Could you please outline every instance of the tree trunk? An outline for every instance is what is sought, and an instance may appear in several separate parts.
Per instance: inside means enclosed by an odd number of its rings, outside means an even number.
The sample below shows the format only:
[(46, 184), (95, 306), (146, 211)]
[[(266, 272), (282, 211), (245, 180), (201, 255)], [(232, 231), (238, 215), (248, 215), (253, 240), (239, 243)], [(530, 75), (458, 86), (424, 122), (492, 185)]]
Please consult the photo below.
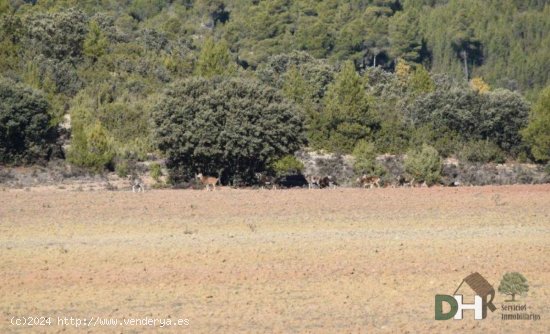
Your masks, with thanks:
[(462, 56), (464, 64), (464, 71), (466, 78), (467, 81), (469, 81), (469, 72), (467, 60), (468, 60), (468, 54), (466, 50), (463, 50), (462, 52)]
[(517, 294), (513, 293), (512, 296), (512, 301), (515, 301), (515, 295)]

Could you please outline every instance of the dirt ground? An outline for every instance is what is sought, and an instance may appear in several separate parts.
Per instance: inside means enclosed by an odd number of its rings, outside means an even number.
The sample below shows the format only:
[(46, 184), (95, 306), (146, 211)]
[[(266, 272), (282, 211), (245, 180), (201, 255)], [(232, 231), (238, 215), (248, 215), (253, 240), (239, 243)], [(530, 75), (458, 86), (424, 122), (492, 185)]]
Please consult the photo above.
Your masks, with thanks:
[[(459, 188), (292, 190), (220, 190), (213, 192), (186, 190), (156, 190), (138, 194), (125, 191), (73, 191), (60, 189), (0, 190), (0, 333), (57, 332), (129, 333), (158, 332), (160, 327), (132, 325), (76, 327), (59, 325), (58, 317), (131, 319), (135, 318), (188, 319), (189, 325), (166, 327), (160, 332), (189, 333), (426, 333), (431, 332), (548, 333), (550, 319), (550, 185), (536, 186), (467, 187)], [(465, 311), (463, 320), (434, 321), (434, 295), (453, 293), (464, 277), (478, 271), (497, 289), (502, 275), (510, 271), (519, 271), (528, 279), (530, 290), (515, 304), (527, 306), (527, 313), (540, 314), (540, 320), (501, 320), (501, 307), (507, 297), (497, 292), (494, 302), (498, 309), (480, 321), (473, 320), (473, 311)], [(16, 319), (30, 316), (52, 317), (52, 326), (19, 326), (10, 324)], [(461, 288), (466, 296), (471, 290)]]

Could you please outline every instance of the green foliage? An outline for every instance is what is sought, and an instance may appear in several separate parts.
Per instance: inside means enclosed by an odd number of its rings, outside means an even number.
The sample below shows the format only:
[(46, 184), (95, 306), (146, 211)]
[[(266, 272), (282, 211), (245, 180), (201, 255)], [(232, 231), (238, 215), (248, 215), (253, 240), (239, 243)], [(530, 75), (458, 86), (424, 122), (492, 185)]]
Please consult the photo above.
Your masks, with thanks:
[(355, 160), (353, 165), (355, 173), (358, 175), (379, 176), (383, 174), (383, 166), (376, 161), (376, 150), (374, 144), (370, 143), (365, 140), (359, 140), (354, 149), (352, 154)]
[(111, 168), (115, 154), (108, 134), (99, 122), (94, 123), (90, 126), (86, 126), (82, 120), (79, 120), (77, 114), (73, 114), (72, 123), (72, 138), (71, 145), (67, 153), (68, 161), (75, 165), (87, 168), (95, 172), (102, 172), (105, 168)]
[(273, 169), (277, 175), (277, 176), (281, 176), (301, 173), (303, 171), (304, 167), (303, 163), (296, 158), (292, 155), (287, 155), (277, 160), (273, 164)]
[(25, 164), (45, 161), (51, 157), (56, 147), (57, 131), (50, 125), (51, 117), (49, 113), (49, 104), (43, 95), (27, 86), (2, 78), (0, 78), (0, 163), (17, 164)]
[(354, 66), (351, 62), (346, 62), (334, 81), (329, 87), (324, 99), (324, 109), (321, 115), (321, 125), (317, 130), (323, 133), (323, 141), (318, 145), (324, 148), (344, 153), (351, 152), (358, 141), (362, 139), (368, 139), (371, 134), (371, 128), (376, 125), (376, 121), (373, 116), (369, 111), (369, 102), (368, 97), (363, 87), (364, 83), (363, 77), (356, 73)]
[(418, 126), (432, 124), (435, 130), (440, 133), (455, 132), (461, 135), (464, 139), (487, 140), (494, 142), (505, 150), (510, 150), (520, 144), (521, 140), (520, 131), (527, 123), (529, 105), (519, 94), (504, 90), (499, 90), (483, 94), (479, 94), (472, 91), (455, 89), (448, 91), (437, 91), (421, 97), (408, 107), (408, 114), (411, 121)]
[(65, 60), (76, 61), (81, 57), (83, 50), (83, 46), (87, 33), (87, 17), (83, 12), (73, 9), (54, 13), (35, 13), (25, 18), (24, 22), (25, 30), (23, 44), (32, 45), (32, 49), (28, 52), (35, 52), (42, 55), (47, 58), (55, 59), (61, 61)]
[(424, 143), (420, 149), (412, 149), (408, 151), (405, 160), (405, 170), (418, 182), (425, 182), (429, 185), (432, 185), (436, 183), (440, 180), (442, 167), (442, 161), (436, 149)]
[(417, 95), (420, 94), (424, 94), (429, 93), (434, 91), (436, 87), (433, 81), (425, 67), (421, 65), (417, 65), (412, 75), (409, 80), (408, 84), (413, 93)]
[(224, 40), (217, 43), (210, 37), (204, 41), (198, 60), (196, 70), (197, 75), (208, 78), (219, 75), (229, 75), (235, 72), (235, 66), (231, 58), (227, 44)]
[(546, 162), (550, 160), (550, 86), (541, 92), (538, 100), (531, 111), (528, 127), (522, 133), (526, 142), (531, 146), (531, 151), (536, 160)]
[[(130, 155), (140, 159), (153, 149), (150, 111), (164, 89), (176, 82), (194, 75), (209, 79), (218, 76), (256, 77), (264, 84), (272, 87), (298, 107), (291, 110), (303, 118), (309, 147), (350, 153), (361, 139), (373, 143), (377, 151), (400, 154), (425, 142), (432, 146), (443, 156), (466, 154), (473, 160), (501, 160), (494, 145), (498, 145), (506, 157), (520, 155), (541, 162), (550, 160), (547, 107), (533, 107), (528, 128), (519, 134), (527, 124), (528, 105), (518, 92), (532, 100), (550, 81), (550, 5), (544, 1), (494, 0), (430, 0), (322, 1), (302, 0), (242, 1), (203, 0), (113, 1), (40, 0), (36, 1), (0, 1), (0, 71), (2, 75), (41, 91), (49, 106), (50, 126), (59, 123), (68, 111), (83, 110), (86, 114), (82, 121), (87, 131), (98, 122), (106, 133), (117, 163)], [(471, 146), (488, 144), (479, 155)], [(474, 78), (469, 89), (467, 78)]]
[(160, 182), (160, 178), (162, 177), (162, 169), (159, 163), (154, 163), (150, 165), (150, 171), (149, 171), (151, 176), (157, 183)]
[(465, 144), (458, 154), (458, 158), (462, 161), (485, 163), (489, 162), (504, 163), (506, 159), (503, 151), (495, 144), (486, 140), (479, 140), (477, 141), (471, 141)]
[(254, 182), (254, 172), (264, 170), (274, 161), (297, 150), (304, 144), (303, 121), (300, 112), (294, 104), (284, 99), (276, 90), (251, 79), (243, 79), (214, 77), (210, 79), (194, 78), (179, 82), (171, 87), (158, 105), (154, 115), (158, 147), (168, 156), (167, 166), (171, 174), (170, 178), (176, 182), (190, 178), (198, 171), (211, 175), (221, 175), (223, 182)]
[(529, 291), (529, 286), (526, 279), (523, 275), (518, 272), (507, 272), (503, 277), (498, 288), (499, 292), (506, 295), (512, 296), (512, 301), (515, 301), (515, 296), (519, 294), (523, 296)]
[(106, 37), (101, 30), (97, 22), (92, 20), (90, 23), (88, 35), (84, 41), (84, 45), (83, 50), (85, 55), (89, 57), (94, 63), (98, 58), (105, 54), (106, 50), (108, 46), (108, 41)]
[(389, 37), (392, 42), (391, 48), (392, 54), (395, 58), (401, 58), (407, 61), (416, 62), (420, 62), (422, 59), (422, 37), (418, 18), (420, 17), (418, 11), (414, 9), (410, 11), (399, 12), (391, 18), (389, 28)]

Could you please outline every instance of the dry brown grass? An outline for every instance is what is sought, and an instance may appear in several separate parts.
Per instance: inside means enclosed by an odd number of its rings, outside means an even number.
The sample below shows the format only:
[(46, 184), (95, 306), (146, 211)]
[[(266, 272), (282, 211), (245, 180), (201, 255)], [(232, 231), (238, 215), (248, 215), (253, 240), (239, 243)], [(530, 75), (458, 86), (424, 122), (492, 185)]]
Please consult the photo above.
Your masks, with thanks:
[[(14, 190), (0, 191), (0, 332), (28, 332), (34, 329), (11, 327), (7, 320), (15, 315), (135, 317), (189, 318), (190, 324), (183, 332), (202, 333), (267, 332), (352, 333), (375, 332), (492, 332), (545, 333), (550, 327), (550, 185), (538, 186), (474, 187), (469, 188), (292, 190), (272, 191), (223, 189), (215, 192), (166, 190), (135, 194), (130, 192)], [(519, 271), (527, 277), (532, 288), (524, 300), (532, 312), (541, 314), (541, 321), (501, 321), (499, 309), (482, 321), (475, 321), (469, 312), (462, 321), (434, 321), (434, 294), (451, 294), (463, 278), (477, 270), (495, 286), (506, 271)], [(158, 328), (127, 327), (116, 329), (128, 333), (144, 331), (157, 332)], [(59, 332), (63, 327), (34, 328), (35, 332)], [(500, 308), (505, 296), (497, 295), (495, 305)], [(163, 331), (182, 332), (182, 327)]]

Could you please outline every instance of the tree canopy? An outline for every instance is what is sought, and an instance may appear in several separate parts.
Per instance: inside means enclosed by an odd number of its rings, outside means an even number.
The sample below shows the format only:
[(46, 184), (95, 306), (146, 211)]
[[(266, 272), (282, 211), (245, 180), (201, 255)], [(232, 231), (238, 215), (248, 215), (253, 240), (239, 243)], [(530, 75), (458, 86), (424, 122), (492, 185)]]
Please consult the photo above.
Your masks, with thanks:
[[(283, 0), (202, 0), (114, 1), (37, 0), (33, 1), (0, 1), (0, 76), (41, 96), (47, 104), (48, 124), (54, 128), (70, 115), (74, 126), (65, 147), (72, 147), (71, 159), (75, 164), (109, 166), (133, 157), (141, 160), (150, 153), (165, 155), (154, 138), (153, 110), (177, 82), (191, 82), (194, 78), (239, 77), (241, 87), (255, 86), (272, 89), (303, 121), (307, 147), (351, 154), (359, 142), (367, 142), (375, 153), (402, 154), (425, 143), (432, 146), (443, 156), (465, 156), (472, 160), (493, 161), (520, 158), (540, 162), (549, 161), (546, 87), (550, 86), (550, 5), (547, 1), (491, 0), (347, 0), (343, 1)], [(88, 139), (102, 141), (104, 137), (105, 159), (95, 160), (83, 153)], [(473, 154), (477, 148), (487, 154)]]
[(209, 79), (195, 78), (175, 83), (168, 91), (157, 107), (154, 116), (156, 135), (160, 149), (167, 153), (168, 163), (172, 178), (176, 181), (188, 179), (195, 173), (201, 172), (206, 175), (221, 176), (223, 183), (250, 183), (254, 178), (254, 173), (265, 170), (272, 163), (286, 155), (294, 153), (304, 143), (303, 120), (297, 107), (292, 103), (281, 96), (276, 90), (257, 81), (234, 78), (213, 77)]

